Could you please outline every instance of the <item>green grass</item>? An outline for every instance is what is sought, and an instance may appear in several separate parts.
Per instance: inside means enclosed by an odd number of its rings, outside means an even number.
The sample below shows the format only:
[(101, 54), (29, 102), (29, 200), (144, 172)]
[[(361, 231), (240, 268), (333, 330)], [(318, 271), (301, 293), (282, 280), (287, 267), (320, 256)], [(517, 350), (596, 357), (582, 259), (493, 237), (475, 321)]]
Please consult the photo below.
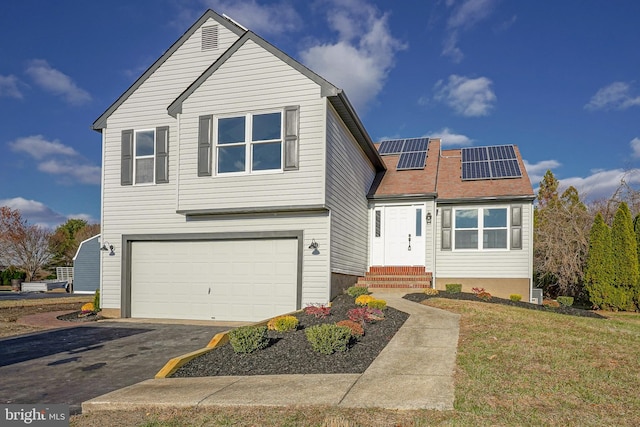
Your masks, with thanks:
[(582, 318), (477, 302), (430, 298), (429, 305), (461, 314), (461, 326), (455, 379), (456, 397), (453, 411), (389, 411), (370, 409), (346, 409), (331, 407), (297, 408), (221, 408), (214, 410), (184, 409), (121, 412), (83, 415), (72, 419), (72, 426), (94, 425), (101, 419), (108, 419), (111, 425), (166, 426), (200, 425), (205, 426), (321, 426), (332, 427), (375, 426), (490, 425), (601, 426), (605, 425), (640, 426), (640, 314), (608, 313), (608, 319)]

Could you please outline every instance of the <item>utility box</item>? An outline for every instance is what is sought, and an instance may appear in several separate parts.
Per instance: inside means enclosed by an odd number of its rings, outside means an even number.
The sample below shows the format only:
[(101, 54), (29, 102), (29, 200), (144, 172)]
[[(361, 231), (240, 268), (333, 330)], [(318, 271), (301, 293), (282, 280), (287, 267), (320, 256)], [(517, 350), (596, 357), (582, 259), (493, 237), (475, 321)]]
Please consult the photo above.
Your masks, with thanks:
[(543, 303), (543, 290), (539, 288), (533, 288), (532, 291), (531, 303), (536, 303), (534, 304), (542, 305)]

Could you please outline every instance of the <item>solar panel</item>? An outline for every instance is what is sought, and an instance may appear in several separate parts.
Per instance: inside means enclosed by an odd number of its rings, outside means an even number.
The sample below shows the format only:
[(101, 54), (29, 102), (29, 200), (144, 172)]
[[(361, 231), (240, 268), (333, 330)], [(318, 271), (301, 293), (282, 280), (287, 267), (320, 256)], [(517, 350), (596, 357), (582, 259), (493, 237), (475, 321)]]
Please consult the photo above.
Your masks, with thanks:
[(473, 147), (469, 148), (462, 148), (462, 162), (466, 162), (479, 161), (488, 160), (487, 152), (485, 147)]
[(410, 152), (401, 154), (397, 166), (397, 170), (423, 169), (425, 166), (426, 155), (426, 151), (421, 151), (419, 152)]
[(404, 146), (402, 150), (403, 153), (410, 152), (414, 152), (427, 151), (428, 144), (429, 142), (429, 138), (412, 138), (407, 140), (406, 138)]
[(405, 142), (404, 138), (400, 140), (388, 140), (382, 141), (380, 145), (378, 150), (381, 155), (388, 154), (398, 154), (402, 152)]
[(489, 152), (489, 160), (498, 160), (517, 159), (515, 151), (512, 145), (503, 145), (497, 146), (486, 147)]
[(517, 160), (513, 159), (509, 159), (507, 160), (499, 160), (490, 162), (491, 164), (491, 173), (493, 178), (506, 178), (521, 177), (521, 172)]
[(462, 164), (462, 180), (471, 180), (490, 179), (491, 175), (489, 163), (485, 161), (481, 162), (467, 162)]

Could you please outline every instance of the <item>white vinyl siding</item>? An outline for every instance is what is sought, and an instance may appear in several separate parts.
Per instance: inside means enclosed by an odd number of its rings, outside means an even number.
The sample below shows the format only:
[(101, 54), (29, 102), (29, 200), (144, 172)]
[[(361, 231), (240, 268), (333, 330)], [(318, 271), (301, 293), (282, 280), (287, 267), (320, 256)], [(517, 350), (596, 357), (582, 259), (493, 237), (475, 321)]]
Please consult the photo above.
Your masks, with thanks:
[(375, 177), (375, 170), (353, 138), (333, 108), (327, 103), (327, 204), (331, 210), (331, 272), (353, 275), (363, 275), (367, 270), (368, 220), (368, 203), (366, 195)]
[[(324, 141), (323, 110), (325, 101), (320, 95), (320, 87), (312, 81), (249, 39), (236, 52), (184, 101), (180, 118), (180, 163), (178, 197), (179, 210), (312, 205), (324, 204)], [(293, 105), (299, 106), (299, 169), (256, 175), (223, 174), (206, 177), (197, 175), (197, 160), (198, 122), (200, 116), (210, 114), (216, 117), (230, 117), (238, 115), (267, 113)], [(213, 149), (213, 164), (218, 163)]]
[[(436, 244), (437, 255), (436, 260), (437, 264), (436, 269), (437, 277), (484, 278), (529, 278), (531, 269), (531, 250), (506, 250), (502, 249), (494, 250), (441, 250), (441, 231), (442, 207), (439, 207), (440, 214), (435, 216), (437, 233)], [(532, 204), (524, 202), (522, 206), (522, 238), (523, 248), (530, 248), (532, 244)], [(511, 203), (503, 204), (453, 206), (452, 213), (457, 209), (477, 209), (482, 207), (493, 208), (506, 207), (509, 215)]]

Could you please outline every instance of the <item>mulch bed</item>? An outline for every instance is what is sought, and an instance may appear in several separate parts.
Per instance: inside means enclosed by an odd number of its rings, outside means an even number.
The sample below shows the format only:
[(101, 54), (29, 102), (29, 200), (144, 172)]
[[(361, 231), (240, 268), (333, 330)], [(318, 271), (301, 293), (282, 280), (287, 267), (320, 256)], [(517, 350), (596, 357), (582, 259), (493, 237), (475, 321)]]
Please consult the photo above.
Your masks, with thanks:
[(74, 322), (88, 322), (101, 320), (104, 318), (97, 313), (87, 313), (83, 314), (82, 311), (77, 311), (59, 316), (57, 316), (58, 321), (59, 320)]
[(567, 307), (561, 306), (556, 308), (519, 301), (518, 302), (507, 299), (493, 297), (489, 300), (482, 300), (472, 293), (464, 293), (466, 292), (455, 293), (441, 292), (436, 295), (427, 295), (423, 293), (414, 293), (405, 295), (403, 298), (418, 303), (431, 298), (441, 298), (472, 301), (481, 302), (489, 304), (498, 304), (534, 310), (550, 312), (567, 315), (582, 317), (597, 318), (604, 319), (607, 318), (591, 310), (586, 310), (573, 307)]
[(333, 323), (347, 319), (348, 309), (355, 308), (354, 299), (347, 295), (339, 295), (332, 303), (331, 314), (323, 319), (301, 313), (294, 314), (300, 320), (297, 331), (283, 333), (268, 331), (270, 344), (267, 348), (248, 354), (236, 354), (230, 344), (223, 345), (189, 362), (178, 370), (173, 377), (229, 376), (292, 374), (322, 374), (361, 373), (365, 371), (403, 324), (410, 315), (389, 307), (384, 311), (385, 319), (374, 323), (366, 323), (365, 334), (345, 352), (340, 352), (329, 355), (324, 355), (313, 351), (306, 338), (304, 329), (310, 326), (325, 323)]

